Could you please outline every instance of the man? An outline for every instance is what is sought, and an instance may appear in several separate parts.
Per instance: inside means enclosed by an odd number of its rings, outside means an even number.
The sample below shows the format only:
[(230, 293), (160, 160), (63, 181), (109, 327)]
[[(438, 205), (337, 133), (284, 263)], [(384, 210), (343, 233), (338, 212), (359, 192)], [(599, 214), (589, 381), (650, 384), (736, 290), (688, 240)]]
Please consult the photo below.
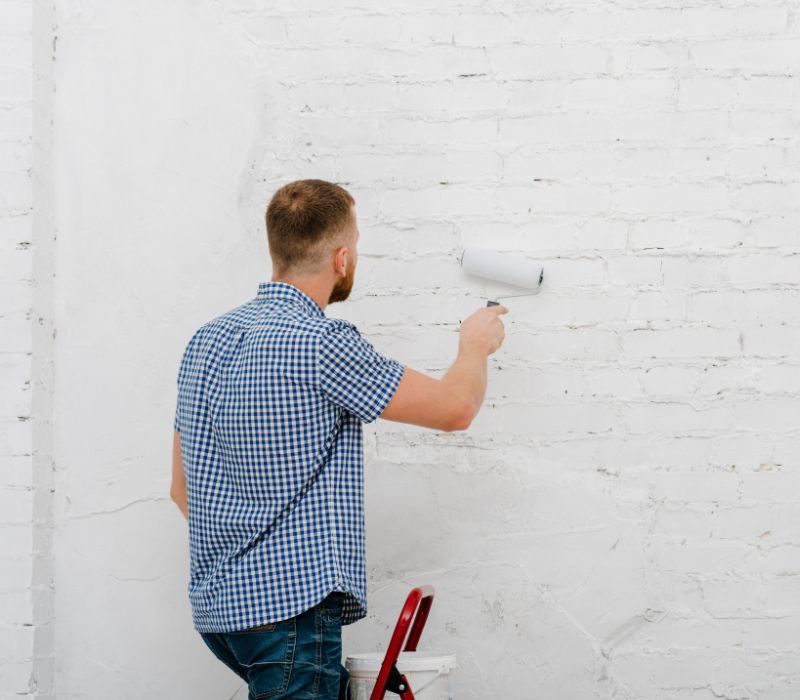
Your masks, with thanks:
[(348, 299), (356, 272), (358, 231), (354, 198), (335, 183), (312, 179), (290, 182), (275, 193), (266, 210), (268, 245), (273, 267), (271, 282), (260, 282), (256, 297), (204, 324), (189, 340), (180, 363), (175, 423), (171, 496), (188, 519), (190, 548), (189, 595), (195, 628), (213, 653), (249, 685), (249, 698), (347, 698), (347, 672), (341, 664), (341, 627), (363, 618), (367, 612), (364, 538), (362, 424), (381, 418), (444, 431), (466, 430), (478, 411), (486, 393), (487, 358), (504, 342), (503, 306), (480, 308), (461, 324), (457, 359), (441, 379), (431, 378), (379, 353), (350, 322), (325, 316), (326, 305)]

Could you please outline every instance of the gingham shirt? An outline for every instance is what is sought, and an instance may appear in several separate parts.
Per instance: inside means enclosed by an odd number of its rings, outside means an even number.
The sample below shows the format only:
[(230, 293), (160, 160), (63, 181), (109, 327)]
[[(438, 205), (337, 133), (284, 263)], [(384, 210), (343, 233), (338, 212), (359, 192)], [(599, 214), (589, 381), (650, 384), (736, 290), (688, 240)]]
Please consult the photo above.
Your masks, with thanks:
[(349, 321), (327, 317), (321, 307), (301, 290), (285, 282), (261, 282), (256, 297), (199, 327), (187, 344), (179, 366), (175, 429), (179, 431), (187, 486), (190, 562), (189, 599), (197, 632), (228, 632), (286, 619), (304, 612), (334, 590), (347, 592), (342, 624), (354, 623), (367, 613), (363, 494), (362, 422), (375, 421), (392, 397), (405, 372), (402, 364), (379, 353)]

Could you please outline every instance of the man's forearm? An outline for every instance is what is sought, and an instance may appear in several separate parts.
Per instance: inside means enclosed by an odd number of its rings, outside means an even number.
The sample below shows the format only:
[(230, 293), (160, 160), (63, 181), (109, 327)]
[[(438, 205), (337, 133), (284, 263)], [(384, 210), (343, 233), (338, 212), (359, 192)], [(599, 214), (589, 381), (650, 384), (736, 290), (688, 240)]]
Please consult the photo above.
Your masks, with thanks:
[(449, 385), (453, 396), (458, 397), (471, 408), (470, 418), (474, 417), (478, 412), (485, 396), (487, 381), (487, 353), (474, 343), (461, 343), (456, 359), (441, 380)]

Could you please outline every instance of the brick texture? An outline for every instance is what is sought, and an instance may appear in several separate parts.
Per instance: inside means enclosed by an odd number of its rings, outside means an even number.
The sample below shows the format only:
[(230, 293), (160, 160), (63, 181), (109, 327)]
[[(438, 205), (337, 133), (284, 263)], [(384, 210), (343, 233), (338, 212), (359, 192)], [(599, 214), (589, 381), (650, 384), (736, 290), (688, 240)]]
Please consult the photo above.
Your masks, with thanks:
[[(546, 281), (539, 296), (508, 300), (505, 346), (491, 357), (487, 399), (468, 432), (444, 434), (384, 421), (365, 428), (370, 615), (344, 632), (345, 653), (384, 649), (408, 587), (431, 582), (438, 593), (420, 648), (458, 655), (453, 697), (582, 700), (798, 700), (800, 689), (800, 7), (795, 0), (524, 2), (500, 0), (348, 2), (118, 3), (58, 0), (55, 127), (59, 282), (55, 320), (64, 351), (56, 351), (59, 488), (55, 494), (56, 687), (64, 697), (187, 697), (247, 696), (190, 631), (185, 599), (185, 524), (166, 497), (174, 378), (179, 350), (195, 325), (245, 299), (268, 274), (262, 216), (267, 197), (290, 178), (318, 177), (343, 183), (356, 197), (362, 233), (354, 295), (328, 312), (352, 319), (380, 351), (436, 376), (454, 360), (459, 322), (493, 295), (516, 291), (464, 278), (456, 263), (463, 245), (486, 245), (543, 261)], [(0, 0), (0, 219), (4, 228), (0, 304), (2, 407), (0, 438), (10, 459), (0, 489), (3, 582), (0, 591), (0, 698), (25, 696), (34, 658), (31, 639), (31, 455), (30, 399), (32, 302), (30, 234), (31, 176), (30, 16), (23, 3)], [(105, 437), (89, 446), (84, 426)]]

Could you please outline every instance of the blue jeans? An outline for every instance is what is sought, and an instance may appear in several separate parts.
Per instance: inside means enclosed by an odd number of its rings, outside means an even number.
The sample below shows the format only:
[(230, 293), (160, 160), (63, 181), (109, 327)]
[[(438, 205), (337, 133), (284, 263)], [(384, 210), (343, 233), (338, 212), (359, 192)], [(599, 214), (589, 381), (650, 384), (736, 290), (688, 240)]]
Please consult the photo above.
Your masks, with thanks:
[(347, 700), (349, 675), (341, 663), (342, 647), (341, 637), (342, 609), (345, 593), (334, 591), (317, 605), (295, 617), (274, 623), (239, 631), (223, 633), (200, 633), (203, 640), (217, 658), (248, 683), (248, 700), (277, 699), (292, 698), (298, 700)]

